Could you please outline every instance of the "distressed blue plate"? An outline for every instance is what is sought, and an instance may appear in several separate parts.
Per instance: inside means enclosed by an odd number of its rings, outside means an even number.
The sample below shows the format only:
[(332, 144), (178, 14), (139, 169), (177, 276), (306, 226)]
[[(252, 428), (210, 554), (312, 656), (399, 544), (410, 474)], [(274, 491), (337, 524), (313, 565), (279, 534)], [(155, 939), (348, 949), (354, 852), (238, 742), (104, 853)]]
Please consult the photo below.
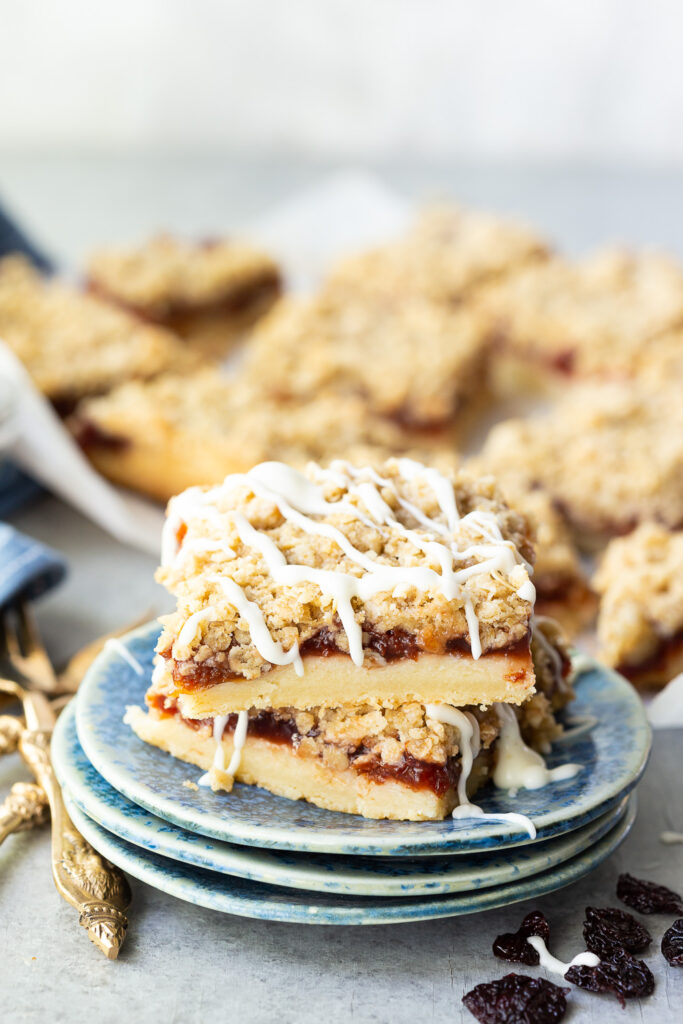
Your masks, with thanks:
[(635, 802), (630, 803), (624, 816), (601, 840), (589, 849), (555, 868), (529, 878), (482, 890), (450, 895), (389, 899), (321, 893), (304, 893), (208, 871), (171, 860), (132, 845), (108, 832), (82, 812), (65, 792), (67, 808), (76, 826), (97, 850), (127, 873), (170, 895), (210, 909), (239, 916), (285, 922), (338, 925), (364, 925), (393, 923), (449, 917), (486, 910), (541, 896), (573, 883), (600, 865), (624, 840), (631, 828), (635, 817)]
[(235, 846), (181, 829), (138, 806), (114, 789), (98, 774), (82, 750), (76, 733), (74, 709), (70, 707), (62, 714), (53, 737), (52, 760), (60, 784), (77, 807), (106, 830), (132, 844), (183, 863), (268, 884), (320, 892), (383, 897), (433, 895), (482, 889), (524, 878), (556, 866), (596, 844), (626, 812), (627, 797), (611, 811), (567, 835), (509, 850), (479, 853), (472, 856), (454, 856), (418, 858), (347, 857), (333, 854), (309, 854)]
[[(128, 634), (122, 642), (144, 670), (141, 676), (115, 648), (103, 651), (90, 668), (80, 688), (76, 706), (77, 732), (84, 751), (96, 769), (112, 786), (135, 803), (182, 828), (233, 843), (306, 852), (322, 852), (355, 855), (426, 855), (498, 849), (530, 843), (527, 832), (504, 823), (461, 819), (429, 822), (378, 821), (321, 809), (302, 801), (291, 801), (255, 787), (237, 784), (230, 795), (183, 787), (184, 780), (199, 777), (200, 771), (139, 740), (122, 719), (127, 705), (142, 704), (151, 674), (158, 624), (152, 622)], [(585, 669), (579, 679), (572, 717), (594, 716), (595, 724), (590, 732), (580, 731), (556, 746), (548, 760), (551, 767), (571, 760), (585, 766), (575, 778), (534, 791), (522, 791), (515, 797), (489, 786), (477, 796), (486, 812), (520, 812), (532, 818), (540, 840), (576, 830), (614, 807), (635, 786), (645, 767), (650, 747), (650, 732), (639, 696), (625, 680), (608, 669), (583, 659)]]

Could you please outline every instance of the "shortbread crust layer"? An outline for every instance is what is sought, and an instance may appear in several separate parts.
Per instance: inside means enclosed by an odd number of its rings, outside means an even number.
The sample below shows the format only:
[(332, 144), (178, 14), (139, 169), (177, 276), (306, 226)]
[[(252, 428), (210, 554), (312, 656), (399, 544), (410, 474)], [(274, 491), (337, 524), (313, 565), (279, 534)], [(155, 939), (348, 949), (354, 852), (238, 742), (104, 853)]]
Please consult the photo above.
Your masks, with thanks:
[[(329, 810), (362, 815), (369, 818), (385, 818), (403, 820), (438, 820), (450, 813), (457, 803), (457, 793), (453, 784), (444, 792), (438, 793), (428, 787), (416, 789), (402, 783), (387, 780), (379, 782), (350, 768), (340, 771), (329, 768), (319, 759), (299, 757), (291, 746), (247, 735), (235, 780), (264, 788), (277, 795), (293, 799), (302, 799)], [(200, 733), (175, 718), (155, 718), (138, 708), (131, 708), (126, 719), (139, 737), (178, 758), (206, 770), (210, 769), (215, 757), (216, 745), (209, 730)], [(476, 760), (467, 788), (470, 796), (488, 779), (490, 760), (485, 750)], [(226, 735), (222, 742), (227, 760), (232, 756), (234, 745), (232, 735)]]
[(182, 713), (191, 719), (234, 712), (254, 707), (260, 708), (334, 706), (346, 704), (367, 704), (391, 708), (408, 702), (462, 705), (489, 705), (496, 702), (522, 704), (534, 691), (534, 674), (528, 639), (508, 651), (492, 652), (474, 660), (469, 653), (454, 652), (441, 655), (422, 653), (414, 659), (406, 658), (381, 664), (367, 660), (363, 666), (356, 666), (346, 654), (304, 657), (304, 675), (298, 676), (292, 666), (276, 666), (252, 680), (236, 676), (225, 681), (205, 682), (212, 677), (207, 673), (197, 685), (190, 672), (184, 676), (169, 663), (164, 679), (167, 685), (178, 697)]

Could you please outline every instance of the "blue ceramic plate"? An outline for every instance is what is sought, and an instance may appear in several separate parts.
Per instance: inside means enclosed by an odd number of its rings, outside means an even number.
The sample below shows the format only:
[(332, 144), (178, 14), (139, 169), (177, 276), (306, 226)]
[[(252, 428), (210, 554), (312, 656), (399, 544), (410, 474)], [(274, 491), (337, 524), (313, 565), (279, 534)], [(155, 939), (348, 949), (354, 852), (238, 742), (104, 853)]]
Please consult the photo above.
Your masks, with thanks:
[(112, 834), (146, 850), (195, 866), (264, 883), (313, 891), (379, 897), (396, 897), (471, 891), (495, 886), (536, 874), (572, 858), (598, 842), (624, 814), (629, 798), (584, 827), (557, 838), (513, 849), (467, 856), (428, 857), (423, 859), (342, 856), (331, 854), (308, 854), (235, 846), (179, 828), (139, 807), (110, 786), (96, 771), (86, 757), (77, 739), (73, 706), (62, 714), (53, 737), (52, 758), (59, 782), (79, 809)]
[(384, 924), (456, 916), (499, 907), (546, 894), (568, 885), (595, 869), (617, 848), (630, 831), (635, 815), (635, 805), (631, 803), (619, 823), (590, 849), (555, 868), (529, 878), (483, 890), (452, 895), (389, 899), (320, 893), (297, 893), (290, 889), (263, 884), (182, 864), (136, 847), (109, 833), (77, 808), (69, 796), (65, 794), (66, 804), (76, 826), (98, 851), (129, 874), (166, 893), (207, 908), (235, 915), (269, 920), (311, 924), (354, 925)]
[[(145, 670), (141, 676), (116, 649), (105, 650), (94, 662), (81, 685), (77, 699), (77, 730), (82, 747), (95, 768), (114, 788), (139, 805), (182, 828), (233, 843), (290, 850), (361, 855), (418, 855), (451, 853), (517, 846), (530, 841), (526, 832), (501, 822), (458, 820), (426, 822), (377, 821), (320, 809), (302, 801), (290, 801), (254, 787), (238, 784), (229, 796), (206, 789), (194, 791), (182, 786), (186, 779), (199, 777), (200, 771), (139, 740), (122, 719), (127, 705), (142, 704), (152, 671), (153, 650), (159, 630), (158, 623), (150, 623), (129, 634), (122, 642)], [(587, 668), (580, 676), (572, 716), (594, 716), (595, 728), (557, 745), (549, 759), (550, 767), (572, 760), (585, 766), (575, 778), (535, 791), (522, 791), (514, 798), (489, 786), (477, 799), (486, 812), (518, 811), (532, 818), (541, 840), (581, 827), (618, 804), (636, 784), (645, 767), (650, 745), (650, 733), (641, 701), (631, 686), (617, 674), (584, 659)]]

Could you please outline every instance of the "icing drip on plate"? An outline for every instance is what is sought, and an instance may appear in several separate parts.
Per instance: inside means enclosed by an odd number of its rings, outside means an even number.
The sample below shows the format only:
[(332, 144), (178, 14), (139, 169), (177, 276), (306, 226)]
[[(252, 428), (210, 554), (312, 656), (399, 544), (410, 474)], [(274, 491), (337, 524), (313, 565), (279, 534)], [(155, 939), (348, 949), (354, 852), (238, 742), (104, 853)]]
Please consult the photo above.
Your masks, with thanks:
[(600, 959), (596, 954), (587, 951), (578, 954), (568, 963), (562, 962), (550, 953), (543, 938), (536, 935), (531, 935), (525, 940), (538, 952), (540, 966), (546, 970), (564, 977), (567, 971), (574, 966), (584, 966), (595, 967), (600, 963)]
[[(451, 480), (436, 471), (410, 459), (401, 459), (397, 464), (405, 481), (423, 479), (433, 492), (439, 508), (439, 518), (430, 517), (399, 493), (394, 483), (370, 468), (359, 469), (339, 460), (326, 470), (311, 466), (311, 478), (279, 462), (262, 463), (245, 474), (232, 474), (218, 487), (205, 492), (194, 487), (171, 501), (162, 539), (162, 565), (168, 565), (202, 551), (221, 550), (230, 557), (234, 554), (225, 542), (205, 540), (181, 544), (177, 537), (184, 521), (194, 518), (224, 524), (224, 516), (210, 503), (242, 486), (276, 506), (283, 518), (308, 534), (323, 536), (336, 544), (361, 573), (326, 570), (289, 562), (272, 538), (254, 528), (242, 513), (231, 514), (242, 544), (259, 552), (276, 584), (285, 586), (308, 582), (316, 585), (331, 599), (348, 638), (350, 656), (356, 665), (364, 664), (362, 625), (357, 621), (354, 600), (364, 602), (379, 593), (400, 593), (411, 588), (463, 601), (473, 659), (482, 655), (476, 611), (466, 583), (476, 575), (500, 573), (512, 580), (518, 598), (533, 605), (536, 591), (527, 576), (531, 569), (511, 542), (504, 538), (494, 514), (476, 509), (460, 517)], [(320, 518), (343, 513), (384, 534), (389, 527), (426, 555), (429, 565), (409, 566), (387, 564), (358, 549), (339, 528)], [(304, 669), (296, 644), (286, 651), (272, 639), (262, 611), (235, 582), (215, 573), (207, 578), (222, 588), (228, 599), (248, 623), (253, 643), (265, 661), (278, 665), (293, 664), (300, 675)], [(207, 608), (190, 616), (180, 630), (176, 642), (178, 652), (186, 652), (215, 612)], [(400, 522), (380, 492), (386, 489), (395, 496), (398, 505), (420, 525), (411, 529)], [(348, 497), (338, 501), (327, 501), (322, 490), (325, 482), (344, 487)], [(463, 529), (478, 538), (462, 549), (457, 546), (457, 532)]]
[[(517, 717), (513, 709), (509, 705), (495, 704), (501, 727), (497, 763), (493, 778), (494, 784), (499, 788), (517, 790), (521, 788), (538, 789), (552, 782), (572, 778), (581, 769), (581, 765), (569, 764), (553, 769), (548, 769), (543, 758), (524, 743), (520, 735)], [(505, 821), (523, 828), (533, 840), (536, 836), (536, 827), (528, 816), (514, 812), (484, 812), (480, 806), (471, 803), (467, 795), (467, 785), (475, 759), (480, 750), (480, 737), (478, 721), (474, 715), (445, 704), (428, 704), (425, 709), (427, 717), (458, 729), (460, 737), (461, 771), (458, 781), (458, 804), (452, 813), (455, 819), (470, 818)]]

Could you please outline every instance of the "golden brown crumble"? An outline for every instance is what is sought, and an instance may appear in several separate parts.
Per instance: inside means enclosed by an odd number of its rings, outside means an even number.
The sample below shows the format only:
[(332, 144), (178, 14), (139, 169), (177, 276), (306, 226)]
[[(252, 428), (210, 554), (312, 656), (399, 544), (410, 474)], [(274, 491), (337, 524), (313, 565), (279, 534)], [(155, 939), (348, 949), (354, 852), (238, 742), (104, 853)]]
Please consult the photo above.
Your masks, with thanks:
[(531, 229), (514, 220), (444, 204), (438, 204), (424, 209), (408, 233), (397, 241), (347, 258), (333, 270), (327, 285), (347, 292), (352, 296), (396, 297), (410, 294), (450, 305), (460, 300), (478, 285), (545, 255), (547, 246)]
[(268, 255), (244, 242), (228, 240), (192, 243), (161, 234), (136, 247), (103, 248), (92, 255), (88, 265), (89, 280), (95, 288), (116, 301), (143, 312), (151, 319), (163, 321), (178, 309), (198, 308), (215, 304), (244, 292), (255, 285), (264, 284), (276, 285), (279, 279), (278, 267)]
[(598, 633), (604, 659), (611, 665), (637, 665), (656, 655), (661, 644), (681, 633), (683, 629), (683, 531), (672, 532), (655, 523), (644, 523), (628, 536), (613, 540), (606, 549), (593, 583), (601, 598), (598, 625)]
[(474, 395), (482, 387), (484, 354), (489, 337), (485, 322), (475, 311), (456, 312), (411, 295), (385, 300), (359, 301), (339, 290), (328, 289), (312, 299), (289, 298), (280, 302), (255, 330), (247, 354), (246, 371), (256, 387), (276, 396), (308, 398), (324, 388), (363, 396), (373, 411), (419, 426), (450, 423), (465, 399)]
[[(289, 562), (359, 576), (364, 571), (343, 552), (334, 539), (305, 532), (291, 521), (285, 520), (271, 500), (255, 496), (247, 483), (211, 493), (211, 517), (202, 519), (183, 509), (183, 496), (170, 508), (187, 528), (183, 541), (187, 555), (160, 569), (156, 578), (178, 599), (177, 611), (161, 620), (165, 626), (157, 650), (172, 653), (176, 662), (215, 660), (237, 675), (253, 679), (270, 666), (253, 645), (249, 628), (221, 588), (221, 577), (235, 581), (260, 606), (271, 636), (287, 650), (325, 628), (333, 632), (340, 650), (349, 650), (346, 635), (340, 628), (335, 601), (312, 582), (277, 586), (261, 554), (241, 542), (235, 522), (236, 512), (241, 514), (260, 532), (276, 544)], [(516, 643), (527, 635), (531, 606), (516, 593), (528, 578), (526, 568), (519, 563), (509, 575), (497, 570), (471, 575), (455, 599), (407, 585), (355, 601), (355, 621), (381, 632), (398, 628), (418, 637), (424, 650), (434, 650), (452, 638), (469, 636), (464, 603), (469, 599), (478, 619), (482, 650), (490, 651)], [(460, 551), (483, 539), (477, 524), (465, 518), (473, 509), (491, 514), (505, 539), (530, 562), (534, 554), (525, 521), (502, 502), (491, 478), (477, 479), (462, 471), (451, 478), (461, 519), (453, 538)], [(374, 526), (342, 510), (315, 519), (336, 526), (354, 546), (381, 565), (441, 568), (432, 552), (420, 551), (394, 525)], [(399, 506), (399, 497), (413, 503), (425, 515), (446, 525), (434, 491), (423, 475), (411, 480), (402, 475), (399, 461), (391, 459), (380, 470), (392, 486), (381, 487), (380, 494), (393, 511), (399, 523), (421, 531), (426, 541), (438, 541), (441, 537), (415, 521), (410, 512)], [(366, 514), (366, 506), (337, 478), (328, 477), (322, 488), (328, 502), (346, 500)], [(208, 608), (213, 611), (190, 643), (178, 643), (178, 633), (192, 614)], [(211, 551), (200, 545), (210, 538), (222, 542), (223, 548)], [(485, 560), (484, 556), (475, 552), (457, 565), (466, 565)], [(311, 479), (320, 479), (320, 469), (312, 464), (307, 473)]]
[(678, 387), (661, 387), (656, 394), (643, 386), (615, 385), (590, 385), (574, 388), (546, 415), (503, 422), (492, 430), (481, 454), (486, 467), (506, 479), (516, 474), (527, 486), (541, 485), (558, 504), (575, 531), (579, 543), (590, 545), (599, 537), (626, 532), (639, 522), (651, 518), (673, 527), (683, 522), (683, 408)]
[[(248, 469), (260, 461), (277, 460), (296, 465), (333, 458), (342, 454), (354, 461), (383, 462), (390, 454), (412, 450), (414, 437), (396, 423), (371, 414), (359, 396), (320, 392), (307, 401), (283, 403), (263, 396), (240, 377), (231, 378), (213, 368), (204, 368), (184, 375), (166, 374), (150, 382), (131, 382), (102, 397), (81, 403), (73, 426), (78, 433), (87, 424), (110, 436), (157, 447), (166, 459), (174, 457), (174, 452), (198, 449), (204, 462), (210, 454), (216, 482), (230, 472)], [(428, 438), (421, 440), (421, 453), (427, 453)]]
[(179, 339), (161, 327), (144, 324), (131, 315), (97, 298), (84, 294), (60, 281), (43, 278), (23, 256), (10, 256), (0, 261), (0, 335), (24, 364), (40, 390), (54, 400), (61, 401), (104, 391), (122, 381), (134, 378), (150, 378), (165, 370), (185, 368), (194, 364), (194, 358)]
[(521, 270), (487, 291), (484, 304), (494, 318), (496, 335), (505, 350), (524, 357), (538, 360), (560, 371), (617, 378), (637, 374), (649, 341), (664, 332), (683, 323), (683, 267), (666, 255), (650, 252), (632, 253), (616, 249), (607, 249), (576, 265), (559, 258)]

